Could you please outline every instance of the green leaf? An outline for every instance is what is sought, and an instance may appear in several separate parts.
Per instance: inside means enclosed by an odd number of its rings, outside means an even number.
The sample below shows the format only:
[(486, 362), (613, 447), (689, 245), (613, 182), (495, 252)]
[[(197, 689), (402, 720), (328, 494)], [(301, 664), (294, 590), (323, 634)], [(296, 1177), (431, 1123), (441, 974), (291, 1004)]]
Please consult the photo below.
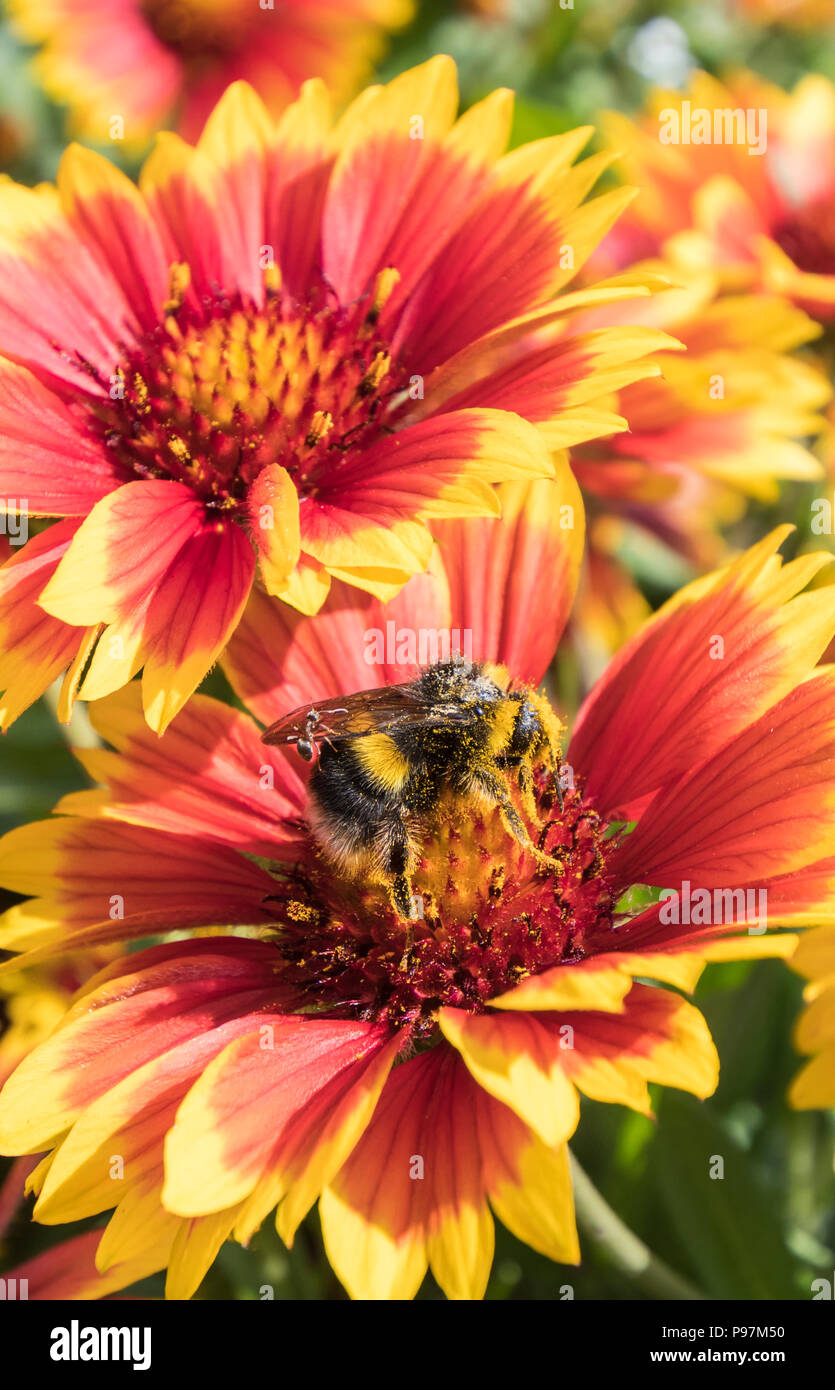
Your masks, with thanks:
[[(678, 1267), (689, 1268), (710, 1297), (721, 1299), (764, 1299), (797, 1298), (804, 1285), (803, 1270), (786, 1246), (776, 1203), (764, 1184), (757, 1168), (708, 1107), (688, 1096), (666, 1091), (660, 1103), (660, 1126), (651, 1152), (650, 1169), (660, 1201), (679, 1242)], [(710, 1176), (719, 1169), (721, 1159), (723, 1176)]]

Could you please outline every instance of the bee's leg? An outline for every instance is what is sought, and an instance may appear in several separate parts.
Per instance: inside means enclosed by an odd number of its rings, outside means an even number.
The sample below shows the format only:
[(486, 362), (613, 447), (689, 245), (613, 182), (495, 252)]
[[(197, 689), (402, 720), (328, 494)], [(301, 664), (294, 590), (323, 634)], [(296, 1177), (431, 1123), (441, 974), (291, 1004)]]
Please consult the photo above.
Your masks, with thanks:
[(519, 761), (517, 776), (519, 786), (525, 808), (532, 819), (536, 817), (536, 803), (534, 793), (534, 787), (531, 763), (524, 758)]
[(411, 884), (405, 873), (393, 875), (390, 892), (392, 902), (399, 915), (407, 921), (411, 922), (412, 914), (412, 899)]
[[(532, 692), (527, 697), (538, 713), (541, 730), (540, 749), (543, 743), (547, 754), (547, 760), (559, 785), (559, 776), (562, 764), (562, 753), (561, 748), (565, 731), (563, 725), (555, 714), (548, 701), (540, 693)], [(559, 786), (558, 797), (562, 806), (562, 788)]]
[(477, 787), (493, 800), (499, 808), (506, 826), (513, 836), (532, 853), (537, 860), (560, 873), (563, 873), (563, 866), (559, 860), (548, 855), (533, 842), (524, 823), (510, 800), (506, 788), (500, 779), (486, 769), (479, 769), (471, 776), (471, 785)]
[(402, 954), (399, 963), (399, 970), (406, 972), (410, 966), (411, 955), (414, 943), (414, 931), (411, 919), (407, 927)]
[(556, 795), (560, 811), (564, 811), (564, 792), (561, 781), (562, 763), (562, 757), (560, 745), (555, 739), (551, 728), (547, 724), (543, 731), (545, 745), (552, 772)]
[(395, 875), (392, 881), (391, 892), (391, 897), (397, 911), (407, 922), (403, 951), (399, 964), (399, 968), (404, 971), (408, 969), (411, 954), (414, 942), (412, 886), (407, 874), (403, 872)]
[(407, 968), (414, 938), (412, 886), (409, 868), (413, 855), (413, 846), (408, 827), (403, 819), (395, 818), (386, 823), (386, 839), (381, 851), (388, 885), (389, 898), (396, 912), (407, 924), (403, 956), (400, 963), (402, 969)]

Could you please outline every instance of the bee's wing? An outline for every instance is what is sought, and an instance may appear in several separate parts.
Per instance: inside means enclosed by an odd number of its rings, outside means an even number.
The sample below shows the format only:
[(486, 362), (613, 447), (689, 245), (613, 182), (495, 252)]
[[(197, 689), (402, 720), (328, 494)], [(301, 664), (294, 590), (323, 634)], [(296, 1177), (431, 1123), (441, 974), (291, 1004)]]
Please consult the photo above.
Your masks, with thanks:
[(319, 717), (319, 725), (313, 729), (311, 735), (314, 740), (326, 737), (333, 741), (362, 737), (407, 725), (433, 725), (468, 722), (471, 716), (455, 705), (431, 705), (419, 697), (413, 683), (381, 687), (306, 705), (292, 711), (267, 729), (261, 739), (268, 744), (288, 742), (302, 735), (308, 715), (314, 708)]

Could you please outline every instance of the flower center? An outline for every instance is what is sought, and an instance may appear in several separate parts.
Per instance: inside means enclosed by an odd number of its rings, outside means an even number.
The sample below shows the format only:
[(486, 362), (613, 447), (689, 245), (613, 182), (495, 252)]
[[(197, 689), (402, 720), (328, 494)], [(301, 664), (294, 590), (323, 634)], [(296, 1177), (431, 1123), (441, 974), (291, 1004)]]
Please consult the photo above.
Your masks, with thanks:
[(326, 1009), (410, 1028), (415, 1039), (430, 1039), (437, 1029), (432, 1015), (444, 1004), (482, 1013), (488, 1001), (530, 975), (583, 958), (586, 938), (611, 930), (614, 902), (605, 870), (610, 844), (605, 824), (576, 787), (565, 791), (561, 809), (554, 775), (540, 768), (535, 777), (536, 818), (524, 817), (532, 840), (561, 866), (559, 870), (546, 865), (509, 833), (498, 810), (482, 812), (446, 793), (422, 843), (423, 857), (413, 877), (413, 921), (407, 924), (395, 915), (382, 890), (341, 880), (314, 857), (278, 893), (283, 976)]
[(774, 240), (799, 269), (809, 273), (822, 274), (835, 274), (835, 204), (825, 201), (797, 211), (778, 226), (772, 235)]
[(205, 296), (199, 307), (174, 297), (163, 322), (126, 349), (108, 388), (107, 399), (91, 407), (92, 424), (126, 469), (136, 477), (171, 479), (188, 484), (209, 506), (234, 508), (264, 465), (276, 462), (288, 469), (301, 493), (312, 495), (320, 482), (332, 479), (347, 451), (380, 432), (379, 409), (397, 389), (397, 376), (367, 301), (343, 308), (323, 289), (305, 306), (286, 294), (269, 292), (262, 307), (237, 294)]
[(246, 23), (246, 11), (231, 0), (143, 0), (141, 10), (149, 26), (159, 41), (186, 62), (209, 58), (222, 59), (240, 47), (241, 29)]

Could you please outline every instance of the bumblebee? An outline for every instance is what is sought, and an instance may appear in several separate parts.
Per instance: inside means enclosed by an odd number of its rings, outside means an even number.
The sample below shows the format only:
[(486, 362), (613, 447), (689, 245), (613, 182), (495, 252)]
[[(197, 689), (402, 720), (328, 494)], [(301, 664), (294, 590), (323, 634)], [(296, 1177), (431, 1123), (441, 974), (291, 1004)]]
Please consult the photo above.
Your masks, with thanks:
[(363, 877), (383, 884), (396, 911), (407, 920), (412, 914), (412, 876), (419, 857), (420, 839), (437, 811), (440, 793), (445, 789), (479, 807), (498, 807), (508, 831), (538, 858), (554, 865), (532, 842), (511, 797), (514, 776), (524, 801), (532, 810), (533, 769), (539, 759), (558, 769), (560, 724), (546, 700), (526, 685), (512, 685), (504, 667), (450, 660), (428, 667), (413, 681), (357, 693), (293, 711), (271, 726), (262, 736), (265, 744), (293, 743), (307, 762), (318, 754), (309, 789), (311, 829), (326, 857), (351, 879)]

